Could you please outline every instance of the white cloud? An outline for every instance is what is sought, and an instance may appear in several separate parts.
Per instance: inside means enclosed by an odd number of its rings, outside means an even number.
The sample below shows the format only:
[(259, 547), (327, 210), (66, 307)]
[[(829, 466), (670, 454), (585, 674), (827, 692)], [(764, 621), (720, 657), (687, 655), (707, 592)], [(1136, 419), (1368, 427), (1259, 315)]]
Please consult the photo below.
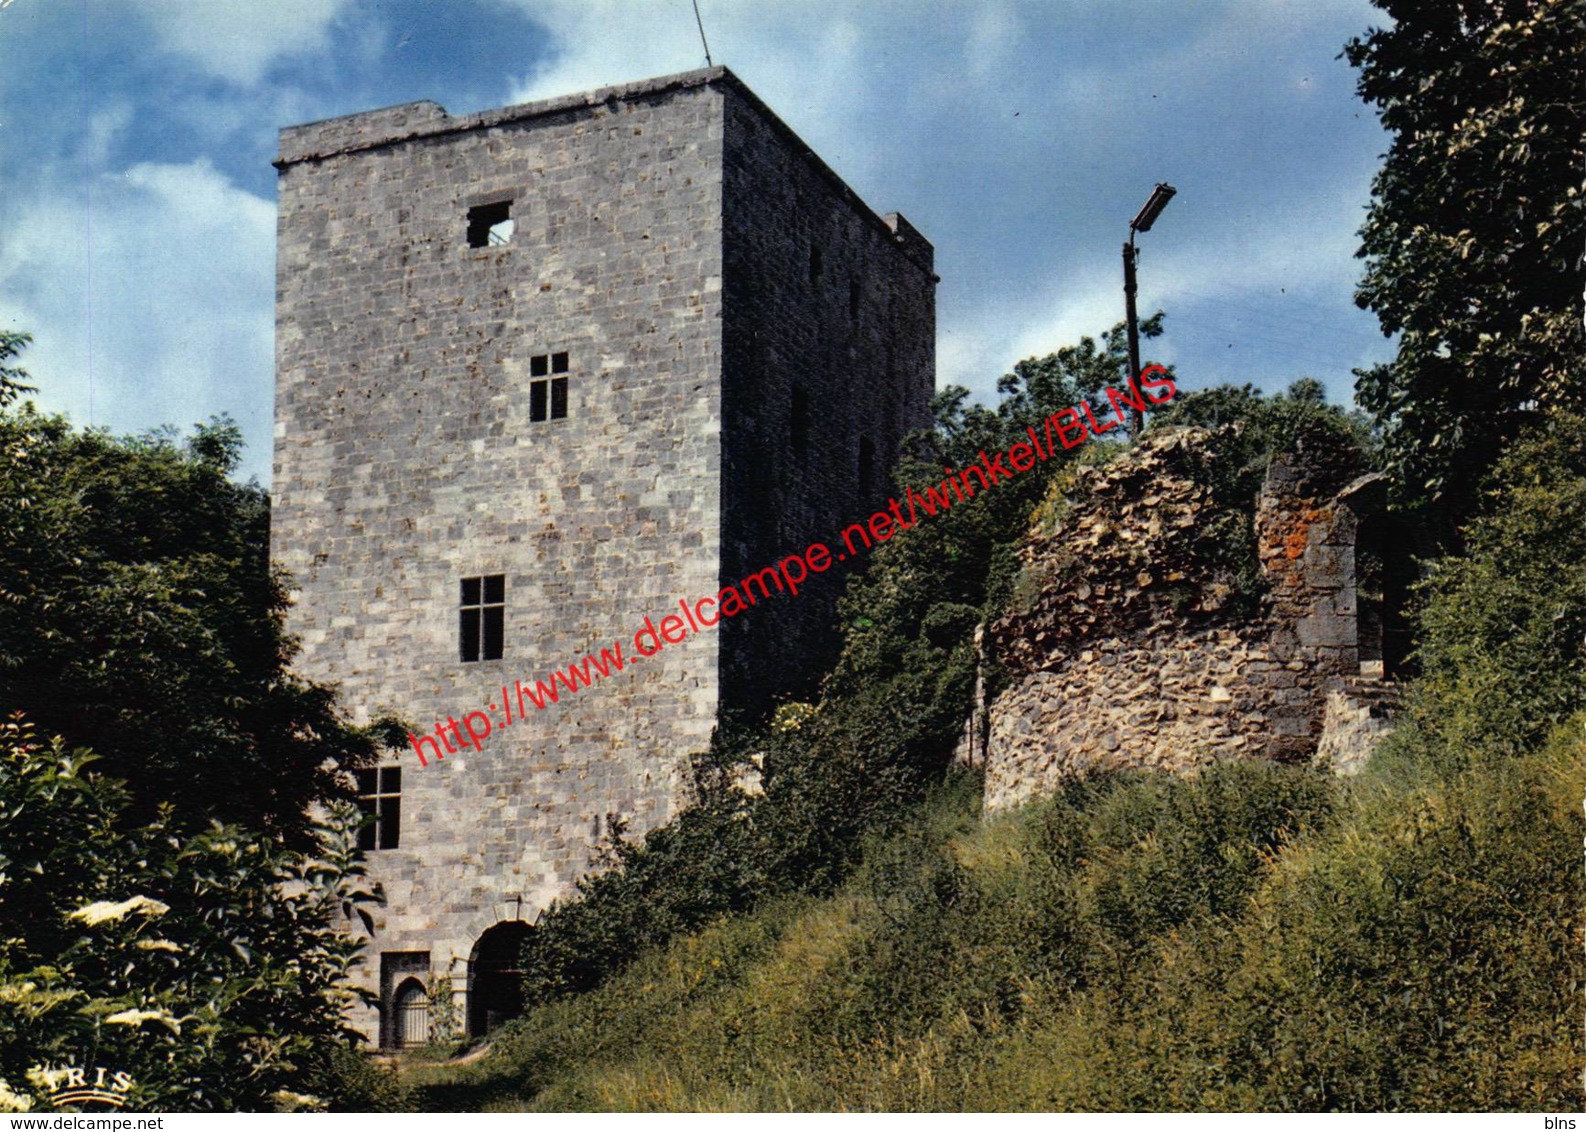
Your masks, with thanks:
[(182, 427), (226, 411), (236, 417), (248, 441), (246, 472), (268, 477), (273, 351), (274, 204), (239, 189), (204, 161), (181, 165), (144, 163), (83, 181), (41, 180), (7, 209), (9, 233), (0, 251), (0, 325), (36, 335), (23, 360), (34, 378), (41, 408), (65, 412), (78, 424), (111, 421), (123, 432), (170, 424)]
[(217, 3), (212, 0), (140, 0), (138, 7), (154, 31), (162, 47), (189, 60), (209, 74), (247, 87), (258, 83), (278, 59), (306, 52), (325, 50), (329, 43), (329, 28), (347, 4), (347, 0), (252, 0), (246, 3)]
[[(1116, 4), (1101, 0), (698, 0), (716, 60), (731, 67), (878, 211), (902, 210), (937, 246), (939, 377), (985, 393), (1015, 361), (1103, 331), (1123, 316), (1118, 245), (1154, 180), (1174, 180), (1181, 194), (1143, 245), (1141, 310), (1168, 309), (1168, 334), (1152, 352), (1181, 363), (1191, 382), (1289, 377), (1325, 364), (1341, 396), (1340, 374), (1381, 354), (1371, 318), (1351, 309), (1354, 237), (1383, 135), (1351, 95), (1352, 74), (1334, 58), (1344, 39), (1382, 18), (1363, 0), (1298, 5), (1261, 0)], [(8, 178), (0, 198), (0, 324), (38, 335), (26, 359), (42, 386), (42, 404), (127, 430), (233, 412), (249, 439), (247, 471), (268, 475), (275, 206), (203, 163), (173, 164), (196, 151), (220, 153), (237, 138), (328, 113), (316, 86), (270, 82), (277, 65), (339, 44), (349, 76), (390, 62), (398, 50), (449, 53), (452, 45), (401, 41), (377, 9), (345, 0), (145, 0), (134, 8), (159, 43), (158, 65), (201, 94), (171, 102), (163, 87), (97, 89), (91, 111), (72, 117), (66, 159)], [(460, 30), (488, 36), (511, 4), (547, 30), (524, 47), (532, 72), (496, 78), (517, 102), (700, 67), (704, 60), (689, 0), (486, 0), (454, 8)], [(107, 174), (106, 163), (126, 163), (131, 105), (142, 125), (153, 101), (203, 143)], [(193, 74), (227, 80), (192, 84)]]
[(132, 106), (125, 101), (117, 100), (90, 114), (87, 132), (82, 139), (80, 161), (85, 168), (100, 168), (105, 164), (115, 143), (131, 123), (133, 116)]
[[(756, 3), (701, 0), (700, 7), (714, 60), (733, 69), (848, 180), (860, 187), (877, 154), (876, 138), (859, 126), (887, 128), (867, 115), (907, 73), (906, 87), (933, 82), (934, 54), (948, 42), (939, 29), (920, 23), (920, 13), (933, 10), (920, 5), (883, 3), (838, 6), (798, 0), (766, 0)], [(528, 101), (705, 66), (704, 53), (688, 0), (517, 0), (521, 8), (546, 27), (552, 37), (546, 64), (513, 85), (510, 101)], [(978, 4), (944, 4), (941, 23), (954, 22), (964, 33), (946, 48), (956, 71), (961, 51), (977, 50), (983, 62), (992, 57), (999, 24), (989, 14), (977, 22), (968, 18)], [(887, 44), (901, 45), (904, 57), (891, 52)], [(977, 23), (978, 39), (971, 35), (970, 23)]]

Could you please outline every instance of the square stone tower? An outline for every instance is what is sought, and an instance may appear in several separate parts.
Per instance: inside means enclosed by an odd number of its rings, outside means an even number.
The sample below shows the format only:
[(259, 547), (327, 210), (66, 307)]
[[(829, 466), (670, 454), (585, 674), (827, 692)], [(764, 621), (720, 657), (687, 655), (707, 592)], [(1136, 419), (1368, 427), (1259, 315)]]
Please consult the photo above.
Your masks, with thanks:
[[(280, 147), (273, 553), (297, 584), (290, 627), (302, 640), (301, 671), (336, 685), (359, 718), (394, 712), (432, 739), (436, 722), (487, 710), (498, 726), (485, 743), (419, 764), (412, 751), (361, 777), (371, 871), (389, 896), (368, 950), (367, 983), (382, 1003), (363, 1025), (384, 1047), (422, 1041), (431, 980), (448, 974), (469, 1028), (478, 1033), (517, 1010), (515, 957), (527, 924), (583, 874), (613, 814), (636, 836), (673, 816), (689, 797), (689, 754), (704, 749), (723, 712), (762, 712), (780, 696), (806, 694), (831, 651), (838, 569), (795, 596), (783, 593), (526, 716), (516, 692), (664, 615), (839, 532), (883, 505), (903, 436), (926, 423), (934, 379), (934, 250), (901, 216), (878, 217), (728, 70), (717, 68), (455, 118), (428, 101), (282, 130)], [(507, 699), (520, 714), (501, 727)]]

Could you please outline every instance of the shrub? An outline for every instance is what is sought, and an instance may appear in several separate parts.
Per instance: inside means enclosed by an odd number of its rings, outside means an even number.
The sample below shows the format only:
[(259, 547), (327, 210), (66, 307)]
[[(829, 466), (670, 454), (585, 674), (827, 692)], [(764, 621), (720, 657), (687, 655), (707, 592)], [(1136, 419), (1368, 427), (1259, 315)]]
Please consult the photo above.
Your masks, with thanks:
[(357, 821), (349, 806), (316, 827), (316, 852), (303, 853), (257, 833), (216, 823), (200, 833), (187, 833), (164, 807), (148, 825), (122, 825), (129, 798), (122, 783), (90, 773), (93, 755), (68, 751), (60, 739), (41, 743), (28, 725), (14, 721), (0, 726), (0, 912), (7, 926), (0, 959), (0, 1080), (19, 1093), (31, 1084), (35, 1101), (49, 1071), (71, 1065), (105, 1065), (127, 1073), (136, 1081), (129, 1103), (161, 1112), (272, 1108), (278, 1092), (294, 1094), (305, 1108), (337, 1100), (312, 1091), (345, 1076), (328, 1072), (353, 1034), (344, 1024), (343, 1011), (354, 998), (346, 977), (362, 946), (342, 929), (368, 899), (351, 837)]
[(1586, 417), (1555, 413), (1498, 461), (1485, 494), (1485, 510), (1466, 528), (1467, 554), (1440, 561), (1422, 591), (1426, 607), (1420, 619), (1419, 659), (1426, 676), (1419, 689), (1414, 725), (1436, 739), (1430, 745), (1462, 765), (1469, 753), (1513, 754), (1534, 748), (1552, 728), (1586, 706), (1586, 579), (1577, 565), (1586, 559)]
[[(241, 451), (241, 431), (224, 417), (198, 428), (184, 444), (167, 431), (132, 439), (71, 427), (67, 419), (8, 404), (20, 369), (0, 365), (0, 702), (75, 746), (94, 750), (128, 789), (127, 820), (149, 821), (163, 802), (180, 803), (170, 818), (199, 831), (213, 818), (265, 831), (307, 852), (315, 839), (306, 815), (311, 804), (352, 797), (341, 768), (371, 764), (382, 741), (406, 742), (388, 721), (363, 729), (347, 722), (328, 688), (303, 680), (289, 670), (296, 646), (284, 629), (289, 587), (269, 562), (269, 496), (264, 487), (230, 481)], [(0, 335), (0, 363), (15, 354), (25, 336)]]

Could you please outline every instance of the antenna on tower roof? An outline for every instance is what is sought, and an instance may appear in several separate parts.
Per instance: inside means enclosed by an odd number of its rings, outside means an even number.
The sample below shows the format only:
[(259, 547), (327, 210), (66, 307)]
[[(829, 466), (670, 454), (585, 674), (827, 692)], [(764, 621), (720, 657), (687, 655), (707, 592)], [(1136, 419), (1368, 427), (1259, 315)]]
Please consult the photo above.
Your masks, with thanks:
[(700, 33), (703, 46), (708, 67), (713, 67), (713, 62), (709, 49), (699, 10), (698, 0), (693, 0), (693, 7), (697, 25)]

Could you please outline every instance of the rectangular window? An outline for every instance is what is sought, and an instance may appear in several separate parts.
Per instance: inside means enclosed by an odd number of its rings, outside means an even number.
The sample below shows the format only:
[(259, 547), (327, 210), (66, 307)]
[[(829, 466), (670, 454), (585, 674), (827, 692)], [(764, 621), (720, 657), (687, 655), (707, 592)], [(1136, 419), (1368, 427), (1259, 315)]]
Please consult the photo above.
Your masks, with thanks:
[(366, 851), (398, 848), (399, 842), (401, 801), (400, 797), (401, 767), (382, 767), (355, 771), (359, 809), (370, 819), (359, 831), (359, 848)]
[(504, 574), (461, 579), (459, 619), (460, 658), (464, 662), (501, 659), (504, 651)]
[(504, 245), (510, 242), (514, 226), (510, 215), (511, 201), (504, 201), (470, 208), (467, 215), (467, 241), (470, 248), (481, 248)]
[(530, 381), (530, 422), (561, 419), (567, 417), (568, 403), (568, 378), (553, 376), (569, 372), (569, 355), (566, 351), (552, 354), (532, 356), (530, 360), (530, 377), (540, 379)]

